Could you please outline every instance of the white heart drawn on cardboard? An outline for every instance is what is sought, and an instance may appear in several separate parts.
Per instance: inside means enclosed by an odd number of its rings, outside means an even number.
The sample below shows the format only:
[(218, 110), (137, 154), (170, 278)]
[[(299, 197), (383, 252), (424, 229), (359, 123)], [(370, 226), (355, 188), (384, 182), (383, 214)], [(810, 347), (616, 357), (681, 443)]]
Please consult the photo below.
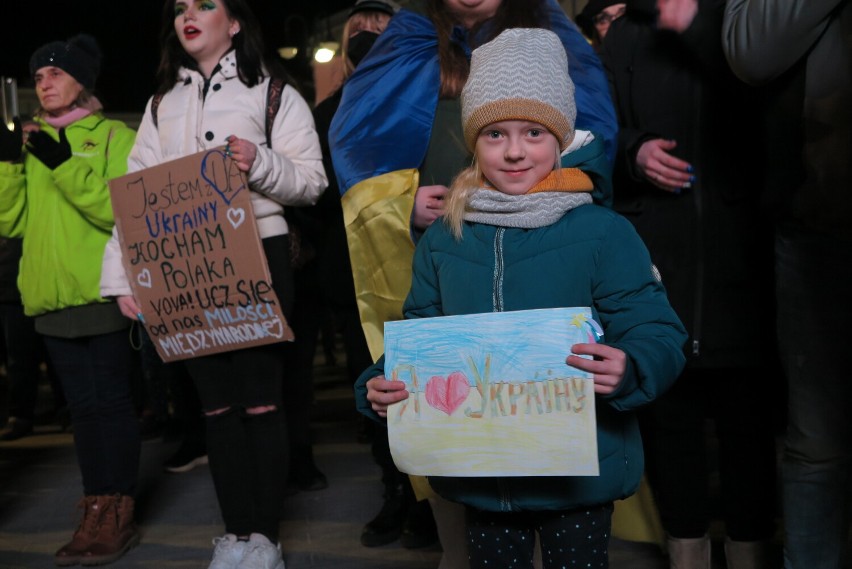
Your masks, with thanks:
[(152, 288), (152, 282), (150, 270), (146, 268), (141, 271), (137, 277), (138, 284), (144, 287), (148, 288)]
[(245, 211), (241, 208), (230, 208), (227, 213), (227, 217), (234, 229), (238, 228), (245, 220)]

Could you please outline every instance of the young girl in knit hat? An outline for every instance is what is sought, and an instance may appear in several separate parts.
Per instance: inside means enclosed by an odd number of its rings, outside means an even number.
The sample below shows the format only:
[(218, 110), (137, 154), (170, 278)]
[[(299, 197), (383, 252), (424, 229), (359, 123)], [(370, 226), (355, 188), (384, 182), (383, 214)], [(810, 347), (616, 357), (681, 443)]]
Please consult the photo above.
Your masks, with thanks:
[[(428, 477), (432, 487), (443, 497), (465, 505), (470, 567), (531, 568), (536, 534), (541, 542), (543, 567), (608, 567), (608, 545), (613, 501), (627, 497), (637, 489), (644, 469), (642, 445), (634, 411), (669, 389), (683, 367), (684, 328), (668, 302), (663, 286), (646, 248), (628, 221), (611, 210), (592, 204), (593, 178), (581, 169), (560, 167), (560, 162), (593, 165), (602, 148), (588, 132), (574, 131), (576, 111), (565, 51), (555, 33), (541, 29), (511, 28), (473, 52), (469, 78), (461, 94), (463, 127), (467, 145), (474, 151), (474, 163), (456, 177), (450, 190), (445, 217), (426, 231), (415, 250), (412, 285), (404, 306), (405, 318), (414, 318), (588, 305), (604, 332), (602, 342), (574, 344), (565, 363), (594, 375), (600, 476), (594, 477)], [(388, 406), (409, 397), (403, 382), (385, 379), (383, 358), (359, 377), (355, 390), (359, 410), (379, 421), (386, 419)]]

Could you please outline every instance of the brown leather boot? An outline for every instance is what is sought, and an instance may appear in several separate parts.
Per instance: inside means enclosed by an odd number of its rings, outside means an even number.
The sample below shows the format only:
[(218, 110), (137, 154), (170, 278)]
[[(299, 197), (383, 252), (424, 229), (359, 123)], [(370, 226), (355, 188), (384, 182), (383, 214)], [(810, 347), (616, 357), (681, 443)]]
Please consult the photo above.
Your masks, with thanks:
[(134, 499), (129, 496), (116, 495), (108, 497), (110, 501), (104, 506), (96, 538), (83, 553), (79, 562), (84, 566), (105, 565), (118, 559), (139, 542), (139, 534), (134, 519)]
[(101, 517), (107, 496), (86, 496), (78, 502), (77, 508), (83, 511), (81, 520), (70, 542), (65, 545), (56, 552), (54, 560), (57, 566), (71, 566), (79, 564), (83, 554), (94, 541), (97, 536)]

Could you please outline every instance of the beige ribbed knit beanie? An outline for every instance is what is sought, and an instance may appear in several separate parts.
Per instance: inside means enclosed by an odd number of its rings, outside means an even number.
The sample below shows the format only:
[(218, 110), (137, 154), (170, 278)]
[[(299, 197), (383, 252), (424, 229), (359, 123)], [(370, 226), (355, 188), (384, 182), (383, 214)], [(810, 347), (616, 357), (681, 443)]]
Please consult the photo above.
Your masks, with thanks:
[(494, 39), (473, 51), (469, 77), (461, 93), (462, 121), (466, 144), (472, 151), (481, 129), (489, 124), (504, 120), (531, 120), (542, 124), (559, 139), (563, 151), (573, 139), (576, 114), (573, 82), (569, 76), (567, 56), (559, 37), (551, 31), (537, 28), (513, 28), (506, 30)]

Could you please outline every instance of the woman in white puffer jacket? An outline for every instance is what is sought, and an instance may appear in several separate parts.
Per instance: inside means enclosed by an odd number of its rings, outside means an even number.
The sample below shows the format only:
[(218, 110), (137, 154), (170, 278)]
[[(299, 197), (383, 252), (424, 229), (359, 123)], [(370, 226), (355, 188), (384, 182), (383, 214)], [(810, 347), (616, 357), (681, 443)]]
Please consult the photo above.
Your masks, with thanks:
[[(290, 267), (288, 226), (284, 216), (284, 206), (314, 204), (327, 184), (319, 141), (309, 106), (293, 87), (285, 84), (280, 92), (280, 106), (267, 133), (268, 90), (275, 63), (264, 60), (260, 29), (245, 0), (206, 0), (202, 2), (166, 0), (161, 35), (162, 54), (158, 73), (159, 89), (147, 106), (129, 162), (129, 173), (223, 145), (248, 179), (253, 209), (275, 292), (288, 318), (293, 302), (292, 272)], [(211, 569), (246, 567), (284, 569), (278, 538), (279, 511), (284, 499), (288, 445), (282, 407), (285, 347), (278, 343), (187, 359), (185, 364), (197, 387), (207, 419), (207, 442), (209, 462), (225, 526), (225, 536), (213, 539), (216, 546)], [(105, 252), (101, 292), (106, 297), (117, 297), (124, 315), (134, 320), (140, 312), (122, 265), (120, 244), (115, 233)]]

